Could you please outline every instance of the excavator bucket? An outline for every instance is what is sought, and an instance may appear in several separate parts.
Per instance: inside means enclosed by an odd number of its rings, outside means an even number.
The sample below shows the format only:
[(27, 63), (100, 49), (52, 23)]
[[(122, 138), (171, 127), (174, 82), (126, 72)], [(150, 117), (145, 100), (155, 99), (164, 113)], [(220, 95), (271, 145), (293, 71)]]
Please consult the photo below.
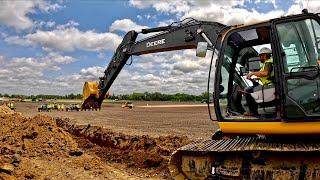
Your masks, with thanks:
[(83, 87), (82, 102), (83, 100), (81, 107), (82, 110), (87, 110), (99, 109), (101, 108), (101, 104), (99, 102), (99, 93), (98, 82), (90, 82), (86, 81)]

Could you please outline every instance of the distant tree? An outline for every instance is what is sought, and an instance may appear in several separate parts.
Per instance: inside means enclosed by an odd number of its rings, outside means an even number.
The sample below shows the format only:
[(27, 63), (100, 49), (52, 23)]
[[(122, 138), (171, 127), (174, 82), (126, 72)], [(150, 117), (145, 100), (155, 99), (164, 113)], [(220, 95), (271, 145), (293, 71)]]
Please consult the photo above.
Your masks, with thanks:
[(200, 95), (202, 99), (208, 99), (209, 98), (209, 94), (206, 90), (206, 92), (204, 92)]
[[(208, 97), (212, 97), (212, 93), (203, 92), (202, 94), (198, 95), (192, 95), (184, 93), (169, 94), (165, 94), (158, 92), (148, 92), (140, 93), (134, 92), (131, 94), (123, 94), (117, 95), (113, 94), (108, 97), (108, 99), (130, 100), (138, 101), (142, 100), (149, 101), (201, 101), (204, 99), (208, 99)], [(14, 94), (10, 95), (6, 94), (0, 94), (0, 96), (8, 97), (13, 98), (19, 98), (21, 97), (31, 99), (35, 98), (40, 99), (81, 99), (82, 95), (80, 94), (76, 94), (70, 93), (72, 94), (62, 95), (47, 95), (43, 94), (26, 96), (22, 95)]]
[(109, 99), (119, 99), (119, 97), (117, 95), (113, 94), (109, 96)]

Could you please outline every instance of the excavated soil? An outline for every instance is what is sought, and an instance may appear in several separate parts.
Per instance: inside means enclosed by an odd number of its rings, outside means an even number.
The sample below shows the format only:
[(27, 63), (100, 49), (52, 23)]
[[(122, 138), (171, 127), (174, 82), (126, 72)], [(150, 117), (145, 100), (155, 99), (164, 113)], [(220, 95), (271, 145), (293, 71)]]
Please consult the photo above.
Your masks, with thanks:
[(86, 150), (97, 155), (101, 158), (109, 162), (115, 162), (125, 164), (127, 168), (133, 168), (139, 170), (138, 174), (145, 174), (149, 177), (160, 175), (168, 178), (167, 164), (170, 156), (173, 151), (186, 144), (190, 143), (190, 141), (186, 136), (182, 137), (172, 136), (161, 136), (157, 138), (153, 138), (147, 135), (139, 136), (126, 135), (121, 133), (113, 132), (109, 129), (88, 125), (76, 125), (69, 119), (63, 119), (57, 118), (56, 120), (58, 125), (77, 137), (76, 139), (80, 146)]
[(53, 118), (49, 116), (41, 115), (37, 115), (33, 117), (25, 117), (18, 113), (15, 113), (5, 106), (0, 106), (0, 179), (107, 179), (143, 179), (147, 178), (158, 179), (169, 179), (167, 167), (168, 160), (172, 152), (183, 145), (191, 142), (187, 137), (167, 136), (163, 136), (156, 138), (145, 135), (143, 136), (126, 135), (121, 133), (113, 132), (112, 130), (90, 125), (76, 125), (72, 120), (64, 118)]
[(14, 114), (15, 112), (8, 107), (4, 105), (1, 105), (0, 108), (0, 114)]

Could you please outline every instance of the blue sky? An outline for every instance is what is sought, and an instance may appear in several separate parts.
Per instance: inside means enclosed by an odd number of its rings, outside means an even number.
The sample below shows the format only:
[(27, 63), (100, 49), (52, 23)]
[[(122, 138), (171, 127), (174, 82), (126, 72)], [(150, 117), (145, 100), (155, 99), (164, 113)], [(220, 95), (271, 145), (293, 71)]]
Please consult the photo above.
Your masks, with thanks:
[[(308, 7), (311, 12), (320, 12), (320, 2), (313, 0), (294, 0), (288, 1), (266, 0), (209, 1), (183, 0), (121, 0), (117, 1), (105, 0), (60, 0), (56, 1), (40, 0), (34, 0), (26, 1), (21, 0), (17, 1), (0, 1), (0, 42), (0, 93), (17, 94), (58, 94), (81, 93), (84, 81), (91, 80), (96, 81), (103, 73), (123, 35), (130, 30), (137, 30), (148, 27), (155, 27), (168, 24), (186, 17), (191, 17), (202, 20), (216, 21), (226, 24), (235, 24), (263, 20), (278, 17), (283, 15), (300, 13), (302, 9)], [(111, 89), (111, 93), (124, 94), (135, 92), (158, 91), (165, 93), (175, 93), (182, 92), (194, 94), (200, 94), (206, 90), (206, 84), (209, 58), (199, 59), (194, 56), (194, 49), (182, 51), (156, 54), (134, 57), (133, 66), (126, 66), (120, 74)]]

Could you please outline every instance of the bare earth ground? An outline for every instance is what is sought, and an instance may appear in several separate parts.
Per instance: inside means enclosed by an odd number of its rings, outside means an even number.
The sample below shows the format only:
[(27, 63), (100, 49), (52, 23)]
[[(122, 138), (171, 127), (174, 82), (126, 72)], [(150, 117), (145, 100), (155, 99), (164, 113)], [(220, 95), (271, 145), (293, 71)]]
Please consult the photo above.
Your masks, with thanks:
[[(187, 107), (182, 107), (187, 103), (167, 102), (134, 102), (134, 107), (132, 110), (121, 108), (121, 104), (117, 103), (104, 103), (101, 111), (64, 112), (55, 111), (49, 112), (43, 112), (39, 113), (55, 117), (66, 117), (76, 121), (78, 124), (89, 124), (107, 128), (119, 132), (132, 135), (136, 135), (163, 136), (168, 135), (187, 136), (191, 139), (210, 139), (216, 127), (214, 122), (210, 121), (208, 111), (206, 104), (197, 104), (189, 103)], [(16, 104), (17, 107), (16, 111), (20, 112), (29, 117), (39, 114), (37, 111), (37, 106), (42, 103), (20, 103)], [(138, 107), (141, 106), (146, 106), (147, 104), (152, 107)], [(162, 106), (167, 104), (169, 107)], [(158, 108), (157, 105), (163, 105)], [(174, 105), (178, 105), (175, 107), (171, 107)]]
[[(161, 102), (134, 102), (134, 109), (123, 109), (119, 103), (105, 103), (101, 111), (65, 112), (55, 111), (37, 113), (37, 107), (42, 103), (22, 102), (16, 104), (18, 114), (0, 114), (0, 159), (0, 179), (109, 179), (169, 179), (167, 163), (171, 153), (176, 149), (196, 139), (209, 139), (216, 128), (215, 123), (209, 120), (207, 107), (201, 104), (183, 103)], [(84, 154), (77, 155), (78, 151)]]

